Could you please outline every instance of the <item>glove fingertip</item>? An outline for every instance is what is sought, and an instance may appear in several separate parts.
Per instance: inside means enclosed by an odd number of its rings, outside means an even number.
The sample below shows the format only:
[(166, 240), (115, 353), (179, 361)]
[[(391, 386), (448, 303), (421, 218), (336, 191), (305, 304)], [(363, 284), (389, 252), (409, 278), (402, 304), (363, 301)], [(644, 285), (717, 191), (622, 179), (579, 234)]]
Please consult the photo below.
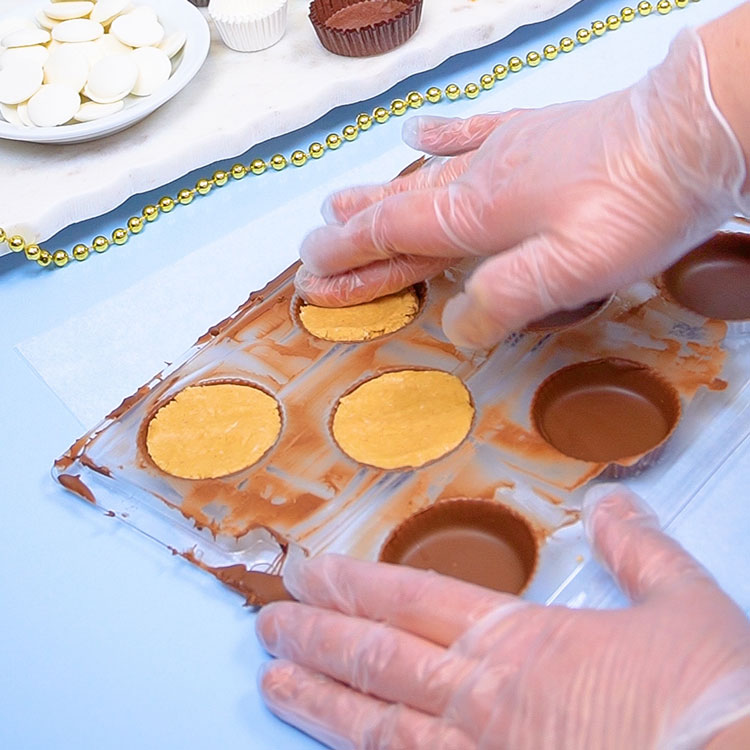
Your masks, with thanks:
[(591, 542), (595, 542), (602, 524), (637, 520), (644, 526), (659, 527), (658, 519), (649, 505), (639, 496), (623, 484), (614, 482), (603, 482), (595, 485), (588, 489), (584, 496), (582, 507), (584, 524), (587, 534)]
[(402, 124), (402, 140), (411, 147), (417, 150), (423, 150), (423, 139), (426, 132), (435, 132), (455, 119), (429, 115), (422, 115), (409, 118)]
[(257, 676), (257, 683), (260, 693), (271, 706), (277, 708), (293, 699), (296, 693), (295, 669), (293, 664), (284, 660), (272, 660), (264, 663), (260, 666)]
[(321, 215), (327, 225), (339, 225), (344, 222), (339, 217), (337, 209), (337, 194), (331, 194), (326, 197), (321, 205)]

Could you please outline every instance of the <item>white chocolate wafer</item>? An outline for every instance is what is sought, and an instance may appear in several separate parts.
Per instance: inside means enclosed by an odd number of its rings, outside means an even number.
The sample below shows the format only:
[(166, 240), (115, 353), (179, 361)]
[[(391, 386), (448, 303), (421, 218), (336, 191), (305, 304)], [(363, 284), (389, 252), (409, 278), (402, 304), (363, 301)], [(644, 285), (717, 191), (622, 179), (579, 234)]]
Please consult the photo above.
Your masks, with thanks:
[(127, 11), (130, 6), (129, 0), (99, 0), (96, 4), (91, 12), (90, 18), (105, 25), (111, 22), (117, 16)]
[(47, 48), (42, 45), (34, 45), (27, 47), (16, 47), (5, 50), (0, 56), (0, 68), (8, 67), (17, 64), (22, 64), (43, 65), (46, 61), (50, 54)]
[(63, 124), (71, 120), (80, 107), (80, 97), (77, 91), (70, 87), (62, 84), (45, 84), (29, 100), (27, 104), (29, 118), (36, 125), (40, 127), (51, 127)]
[(153, 93), (169, 80), (171, 72), (171, 62), (166, 53), (154, 47), (144, 47), (134, 50), (131, 54), (138, 67), (138, 77), (131, 93), (138, 96), (147, 96)]
[(17, 105), (8, 105), (0, 103), (0, 115), (9, 123), (21, 127), (23, 124), (17, 112)]
[(116, 17), (110, 27), (110, 32), (123, 43), (132, 47), (156, 46), (164, 38), (164, 29), (158, 21), (149, 19), (142, 13), (133, 12)]
[(59, 42), (71, 42), (80, 43), (88, 41), (94, 41), (103, 36), (104, 30), (102, 25), (89, 19), (78, 18), (60, 23), (51, 32), (53, 39)]
[(76, 49), (77, 45), (66, 44), (52, 51), (44, 66), (44, 80), (46, 84), (56, 83), (63, 84), (78, 92), (84, 88), (88, 78), (90, 67), (89, 59), (87, 54)]
[(49, 31), (45, 29), (19, 29), (3, 37), (2, 42), (2, 46), (6, 48), (26, 47), (36, 45), (44, 44), (50, 41), (51, 37)]
[(130, 93), (138, 78), (138, 67), (131, 53), (104, 58), (93, 65), (89, 75), (88, 81), (84, 89), (84, 94), (95, 102), (103, 104), (111, 103), (122, 99)]
[(177, 30), (164, 37), (157, 47), (166, 53), (169, 58), (174, 57), (183, 47), (186, 41), (186, 36), (185, 32), (181, 30)]
[(123, 109), (124, 105), (124, 101), (121, 100), (107, 104), (102, 104), (91, 101), (83, 103), (76, 114), (74, 115), (73, 119), (79, 122), (87, 122), (95, 120), (115, 114)]
[(0, 102), (7, 104), (18, 104), (27, 100), (41, 87), (43, 79), (42, 65), (26, 64), (16, 64), (0, 69)]
[(87, 17), (94, 8), (94, 3), (85, 1), (66, 0), (63, 2), (53, 2), (45, 5), (42, 9), (46, 16), (54, 20), (67, 20)]

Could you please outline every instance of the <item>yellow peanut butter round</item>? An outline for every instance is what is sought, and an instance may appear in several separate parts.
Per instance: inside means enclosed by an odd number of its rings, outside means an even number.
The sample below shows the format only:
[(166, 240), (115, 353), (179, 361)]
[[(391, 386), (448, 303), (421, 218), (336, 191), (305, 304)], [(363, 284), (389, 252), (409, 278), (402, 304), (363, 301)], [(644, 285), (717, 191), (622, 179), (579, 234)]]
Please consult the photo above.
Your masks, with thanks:
[(193, 479), (215, 478), (236, 472), (257, 462), (275, 442), (281, 429), (281, 419), (278, 405), (275, 399), (256, 387), (235, 383), (214, 383), (186, 388), (160, 409), (150, 421), (146, 436), (146, 447), (155, 464), (169, 474), (179, 477)]
[(332, 422), (333, 436), (340, 447), (347, 455), (359, 462), (385, 469), (419, 467), (448, 453), (461, 443), (470, 430), (474, 412), (469, 392), (460, 379), (446, 372), (434, 370), (402, 370), (383, 374), (364, 383), (339, 400)]
[(364, 341), (374, 339), (401, 329), (413, 320), (419, 311), (419, 299), (414, 288), (410, 287), (397, 293), (385, 296), (369, 302), (345, 307), (329, 308), (303, 303), (299, 311), (300, 320), (305, 329), (315, 337), (331, 341), (345, 342)]

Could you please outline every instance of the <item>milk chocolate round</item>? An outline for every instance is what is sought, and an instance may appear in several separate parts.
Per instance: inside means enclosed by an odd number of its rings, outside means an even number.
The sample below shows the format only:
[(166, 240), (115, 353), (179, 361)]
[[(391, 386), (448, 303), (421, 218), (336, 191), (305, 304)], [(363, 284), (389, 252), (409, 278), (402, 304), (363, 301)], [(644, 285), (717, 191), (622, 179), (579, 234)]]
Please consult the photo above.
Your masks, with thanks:
[(663, 443), (672, 432), (680, 417), (680, 404), (678, 392), (658, 374), (643, 364), (626, 359), (608, 358), (574, 364), (557, 371), (547, 378), (537, 390), (532, 403), (532, 422), (544, 439), (563, 454), (584, 461), (608, 463), (644, 455)]
[(703, 244), (689, 253), (663, 273), (662, 282), (669, 295), (680, 304), (707, 317), (725, 320), (750, 320), (750, 234), (735, 232), (720, 232)]
[(518, 594), (526, 587), (535, 570), (538, 556), (538, 542), (532, 528), (521, 516), (504, 506), (490, 501), (471, 499), (457, 499), (442, 501), (408, 518), (392, 532), (381, 549), (380, 561), (401, 564), (416, 568), (433, 570), (441, 574), (500, 591)]
[(558, 330), (570, 327), (581, 323), (598, 314), (609, 302), (611, 297), (591, 302), (572, 310), (562, 310), (554, 312), (530, 323), (526, 326), (526, 331), (541, 332)]

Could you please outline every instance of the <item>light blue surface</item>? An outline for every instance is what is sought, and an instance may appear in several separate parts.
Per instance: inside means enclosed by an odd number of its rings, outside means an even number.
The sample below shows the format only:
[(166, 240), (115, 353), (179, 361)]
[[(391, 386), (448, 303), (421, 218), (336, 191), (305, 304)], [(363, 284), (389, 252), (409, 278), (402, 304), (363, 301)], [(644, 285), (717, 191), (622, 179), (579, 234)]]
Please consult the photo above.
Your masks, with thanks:
[[(44, 271), (16, 256), (0, 257), (0, 371), (2, 378), (0, 469), (4, 480), (0, 510), (0, 748), (55, 748), (89, 749), (215, 747), (232, 748), (311, 748), (319, 745), (273, 718), (263, 706), (256, 689), (256, 672), (265, 658), (253, 635), (254, 616), (240, 606), (240, 600), (210, 577), (130, 529), (99, 514), (52, 483), (50, 464), (85, 428), (14, 348), (165, 268), (212, 241), (227, 236), (273, 210), (281, 212), (276, 240), (249, 236), (235, 248), (257, 272), (253, 285), (262, 286), (272, 268), (283, 268), (294, 259), (298, 238), (318, 223), (317, 208), (329, 189), (353, 183), (387, 179), (413, 156), (399, 141), (399, 124), (392, 121), (312, 165), (232, 185), (160, 219), (129, 244), (57, 272)], [(738, 3), (705, 0), (667, 17), (642, 19), (557, 61), (512, 77), (478, 100), (430, 107), (432, 113), (460, 115), (593, 96), (629, 84), (663, 56), (669, 41), (683, 24), (699, 24)], [(747, 440), (702, 491), (705, 502), (683, 513), (675, 527), (677, 536), (705, 563), (746, 610), (750, 609), (748, 570), (750, 447)], [(350, 122), (353, 117), (410, 90), (473, 80), (513, 54), (524, 54), (620, 9), (621, 3), (585, 1), (558, 19), (518, 32), (503, 42), (449, 61), (434, 71), (413, 78), (373, 101), (336, 110), (309, 127), (254, 148), (241, 160), (301, 148)], [(45, 245), (66, 247), (110, 231), (147, 203), (175, 190), (169, 185), (149, 195), (136, 197), (106, 216), (68, 229)], [(71, 345), (67, 356), (79, 363), (98, 353)], [(12, 179), (0, 172), (0, 192), (13, 190)], [(262, 263), (252, 255), (259, 245), (265, 249)], [(278, 257), (266, 257), (268, 246), (278, 246)], [(195, 296), (184, 300), (186, 307), (202, 304)], [(227, 315), (239, 300), (227, 299)], [(221, 293), (207, 285), (206, 298)], [(93, 393), (98, 382), (86, 383)], [(178, 183), (191, 184), (194, 175)]]

